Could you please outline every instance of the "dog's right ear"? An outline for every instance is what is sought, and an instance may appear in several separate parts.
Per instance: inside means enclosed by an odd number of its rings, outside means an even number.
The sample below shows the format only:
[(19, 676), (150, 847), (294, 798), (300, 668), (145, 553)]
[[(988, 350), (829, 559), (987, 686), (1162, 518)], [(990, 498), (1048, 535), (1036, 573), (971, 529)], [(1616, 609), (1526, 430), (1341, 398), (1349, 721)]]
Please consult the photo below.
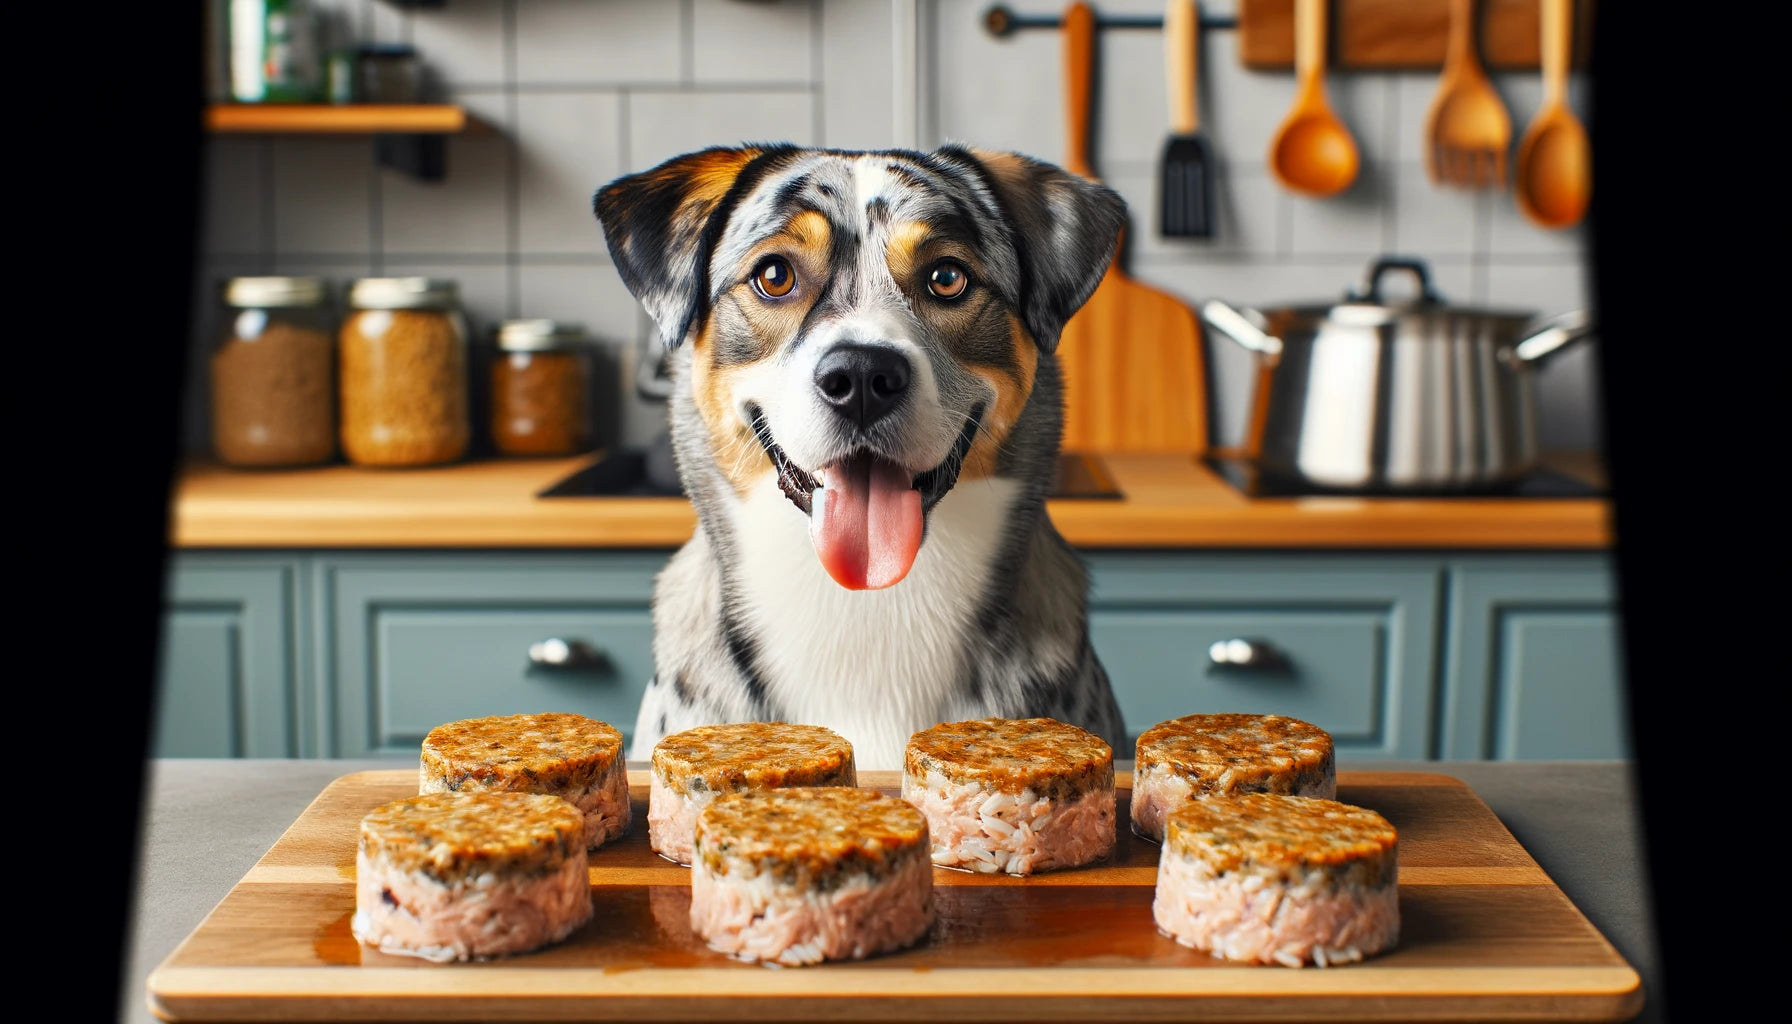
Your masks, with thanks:
[(624, 283), (655, 321), (667, 347), (676, 347), (702, 320), (708, 306), (708, 266), (710, 254), (732, 208), (752, 176), (746, 170), (781, 147), (716, 147), (673, 158), (650, 170), (621, 178), (602, 188), (594, 198), (594, 211), (602, 226), (611, 256)]

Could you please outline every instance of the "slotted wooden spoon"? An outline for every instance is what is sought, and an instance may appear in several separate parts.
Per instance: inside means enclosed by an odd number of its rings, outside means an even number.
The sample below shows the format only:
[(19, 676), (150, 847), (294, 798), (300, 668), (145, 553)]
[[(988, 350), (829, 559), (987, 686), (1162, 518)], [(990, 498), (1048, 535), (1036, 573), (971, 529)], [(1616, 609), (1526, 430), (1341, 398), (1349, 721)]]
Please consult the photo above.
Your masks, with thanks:
[(1474, 0), (1451, 0), (1448, 47), (1443, 74), (1427, 115), (1424, 132), (1427, 143), (1425, 154), (1427, 174), (1434, 184), (1481, 188), (1503, 186), (1506, 179), (1506, 155), (1511, 139), (1511, 121), (1502, 101), (1492, 86), (1475, 51)]

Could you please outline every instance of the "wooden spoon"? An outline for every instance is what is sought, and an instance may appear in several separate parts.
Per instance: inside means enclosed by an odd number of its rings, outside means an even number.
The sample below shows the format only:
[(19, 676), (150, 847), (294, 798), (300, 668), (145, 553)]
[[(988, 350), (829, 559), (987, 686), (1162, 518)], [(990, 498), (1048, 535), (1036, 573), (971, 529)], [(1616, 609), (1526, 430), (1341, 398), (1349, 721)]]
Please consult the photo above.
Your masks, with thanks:
[(1530, 221), (1547, 228), (1562, 228), (1575, 224), (1583, 217), (1590, 198), (1590, 146), (1585, 129), (1566, 104), (1571, 24), (1572, 0), (1541, 0), (1541, 51), (1545, 90), (1542, 104), (1521, 140), (1516, 163), (1515, 194), (1519, 209)]
[(1324, 92), (1324, 78), (1327, 0), (1295, 0), (1296, 69), (1300, 87), (1294, 104), (1284, 119), (1270, 147), (1269, 164), (1277, 179), (1290, 190), (1316, 196), (1329, 196), (1347, 189), (1357, 176), (1361, 159), (1352, 135), (1330, 108)]

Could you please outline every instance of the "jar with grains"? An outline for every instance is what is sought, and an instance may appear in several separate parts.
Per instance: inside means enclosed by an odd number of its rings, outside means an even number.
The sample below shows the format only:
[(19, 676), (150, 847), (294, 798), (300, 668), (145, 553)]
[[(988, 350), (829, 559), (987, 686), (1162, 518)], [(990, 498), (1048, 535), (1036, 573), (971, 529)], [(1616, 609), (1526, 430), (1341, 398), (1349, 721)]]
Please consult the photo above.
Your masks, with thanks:
[(225, 281), (222, 291), (225, 317), (210, 362), (212, 446), (218, 459), (227, 464), (246, 467), (298, 466), (326, 462), (334, 456), (336, 436), (333, 321), (321, 280), (305, 277), (240, 277)]
[(495, 449), (506, 455), (564, 455), (582, 452), (592, 445), (592, 419), (590, 405), (590, 349), (582, 328), (549, 320), (510, 320), (498, 328), (491, 380), (492, 438)]
[(354, 463), (370, 466), (420, 466), (454, 461), (465, 455), (470, 437), (467, 334), (454, 282), (427, 278), (365, 278), (353, 282), (339, 339), (341, 422), (343, 453)]

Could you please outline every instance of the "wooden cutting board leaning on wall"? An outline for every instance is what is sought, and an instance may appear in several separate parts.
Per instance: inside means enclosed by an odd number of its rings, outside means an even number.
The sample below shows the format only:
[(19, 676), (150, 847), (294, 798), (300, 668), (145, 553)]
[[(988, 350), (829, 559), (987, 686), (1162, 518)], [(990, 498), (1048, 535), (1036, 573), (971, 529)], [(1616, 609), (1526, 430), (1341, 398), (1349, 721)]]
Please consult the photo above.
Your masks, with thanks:
[[(1065, 377), (1064, 449), (1070, 451), (1143, 452), (1203, 452), (1207, 446), (1207, 392), (1200, 326), (1194, 312), (1176, 297), (1131, 279), (1120, 265), (1118, 253), (1091, 299), (1064, 327), (1057, 354)], [(1088, 159), (1091, 89), (1094, 64), (1094, 13), (1086, 3), (1074, 3), (1063, 15), (1068, 155), (1065, 167), (1094, 181), (1096, 177)]]

